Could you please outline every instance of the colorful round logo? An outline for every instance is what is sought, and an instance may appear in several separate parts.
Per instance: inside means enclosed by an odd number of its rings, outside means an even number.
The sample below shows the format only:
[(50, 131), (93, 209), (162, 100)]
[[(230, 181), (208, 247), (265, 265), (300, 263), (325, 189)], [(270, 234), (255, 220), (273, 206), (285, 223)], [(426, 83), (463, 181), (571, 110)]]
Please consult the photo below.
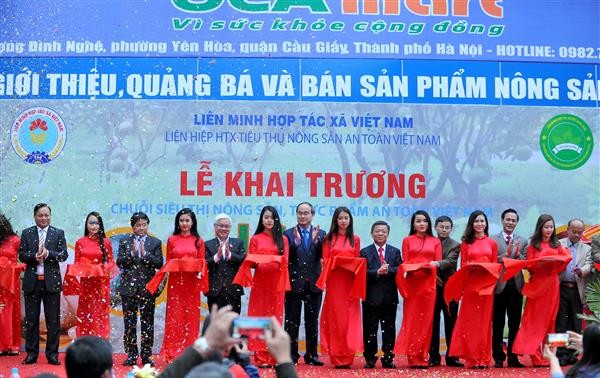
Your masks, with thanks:
[(592, 154), (593, 146), (593, 135), (588, 125), (580, 118), (571, 114), (562, 114), (554, 117), (547, 122), (543, 128), (540, 135), (540, 145), (542, 153), (546, 160), (553, 166), (562, 170), (571, 170), (576, 169), (585, 164)]
[(67, 133), (65, 124), (60, 115), (53, 110), (45, 107), (34, 107), (25, 110), (16, 118), (11, 128), (11, 142), (14, 150), (25, 162), (33, 164), (44, 164), (54, 160), (62, 151), (65, 145)]

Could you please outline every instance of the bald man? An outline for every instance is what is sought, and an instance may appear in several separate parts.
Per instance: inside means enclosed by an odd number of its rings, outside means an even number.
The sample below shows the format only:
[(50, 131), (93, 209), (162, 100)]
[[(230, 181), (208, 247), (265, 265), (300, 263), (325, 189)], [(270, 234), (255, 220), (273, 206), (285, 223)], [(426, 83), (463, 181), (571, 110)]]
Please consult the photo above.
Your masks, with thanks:
[[(577, 314), (582, 313), (585, 302), (585, 294), (586, 278), (591, 274), (593, 266), (590, 246), (581, 242), (581, 238), (584, 230), (584, 222), (580, 219), (573, 219), (568, 222), (567, 231), (567, 238), (561, 239), (560, 242), (570, 252), (572, 259), (565, 271), (560, 274), (560, 303), (558, 313), (556, 319), (556, 332), (562, 333), (568, 330), (581, 333), (581, 319), (577, 318)], [(561, 366), (570, 365), (577, 361), (573, 350), (560, 347), (557, 353)]]

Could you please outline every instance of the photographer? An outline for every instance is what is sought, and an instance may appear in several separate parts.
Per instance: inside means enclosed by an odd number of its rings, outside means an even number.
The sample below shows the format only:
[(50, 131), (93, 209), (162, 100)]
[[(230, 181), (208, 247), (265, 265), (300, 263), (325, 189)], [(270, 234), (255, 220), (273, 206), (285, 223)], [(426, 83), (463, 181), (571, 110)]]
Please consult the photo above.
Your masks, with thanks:
[(574, 377), (592, 378), (600, 375), (600, 324), (596, 323), (590, 323), (583, 332), (583, 337), (577, 333), (569, 332), (569, 338), (567, 346), (582, 353), (582, 358), (564, 374), (560, 366), (559, 360), (556, 355), (556, 348), (545, 344), (543, 350), (544, 358), (550, 362), (551, 378), (560, 378), (565, 377), (569, 378)]
[[(235, 345), (239, 344), (243, 340), (234, 338), (230, 334), (233, 320), (240, 315), (230, 310), (230, 305), (218, 309), (214, 305), (210, 316), (211, 320), (203, 336), (197, 339), (195, 343), (185, 351), (158, 376), (162, 378), (183, 377), (196, 366), (208, 361), (223, 363), (223, 351), (229, 351)], [(278, 322), (272, 318), (270, 331), (265, 332), (265, 341), (269, 351), (277, 363), (275, 369), (277, 378), (296, 378), (297, 376), (290, 354), (290, 338)]]

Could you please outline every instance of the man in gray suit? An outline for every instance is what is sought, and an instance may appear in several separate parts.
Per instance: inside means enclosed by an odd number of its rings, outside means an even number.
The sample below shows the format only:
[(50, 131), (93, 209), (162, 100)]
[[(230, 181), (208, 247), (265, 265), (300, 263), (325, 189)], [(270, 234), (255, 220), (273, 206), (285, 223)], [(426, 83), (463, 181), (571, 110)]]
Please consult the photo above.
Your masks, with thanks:
[[(523, 367), (516, 355), (512, 353), (512, 347), (520, 326), (523, 302), (523, 297), (521, 293), (524, 283), (523, 273), (519, 274), (505, 282), (499, 280), (495, 288), (493, 318), (492, 350), (496, 368), (502, 368), (507, 356), (503, 349), (503, 340), (505, 321), (507, 317), (509, 330), (507, 352), (508, 356), (507, 366), (512, 367)], [(503, 231), (491, 237), (496, 241), (498, 248), (498, 262), (502, 263), (504, 257), (515, 259), (525, 259), (528, 240), (515, 234), (515, 229), (519, 220), (519, 215), (515, 209), (509, 208), (502, 212), (501, 219)]]
[(41, 306), (43, 302), (47, 333), (47, 339), (45, 353), (48, 363), (52, 365), (61, 365), (58, 357), (60, 317), (60, 293), (62, 289), (59, 263), (65, 261), (68, 255), (64, 231), (51, 226), (51, 209), (46, 203), (40, 203), (35, 206), (33, 212), (36, 225), (22, 231), (19, 253), (19, 260), (27, 265), (23, 276), (22, 285), (24, 294), (26, 339), (25, 348), (28, 356), (21, 362), (26, 365), (36, 363), (39, 352), (39, 321)]
[(460, 243), (450, 237), (453, 227), (453, 223), (451, 218), (447, 216), (440, 216), (435, 221), (435, 228), (437, 235), (441, 242), (442, 246), (442, 260), (439, 261), (437, 272), (437, 289), (436, 302), (434, 312), (432, 336), (430, 345), (429, 360), (429, 366), (439, 366), (441, 363), (441, 357), (439, 352), (440, 340), (440, 310), (443, 314), (444, 318), (444, 328), (446, 339), (447, 350), (445, 360), (446, 366), (457, 367), (463, 366), (456, 357), (449, 356), (452, 335), (458, 312), (458, 303), (453, 301), (447, 306), (444, 299), (444, 293), (445, 285), (449, 279), (457, 270), (457, 263), (460, 252)]
[[(567, 237), (560, 240), (561, 244), (570, 252), (572, 259), (560, 277), (561, 282), (560, 287), (560, 302), (556, 320), (556, 332), (562, 333), (568, 330), (581, 333), (581, 319), (577, 318), (577, 314), (582, 313), (585, 302), (585, 294), (586, 278), (591, 274), (593, 266), (591, 251), (591, 247), (581, 242), (581, 238), (584, 230), (584, 222), (580, 219), (573, 219), (568, 222), (567, 229)], [(575, 351), (560, 347), (556, 354), (562, 367), (576, 362)]]
[(138, 354), (136, 329), (138, 310), (140, 315), (141, 341), (140, 355), (143, 364), (155, 365), (151, 357), (154, 335), (154, 327), (155, 295), (150, 293), (146, 289), (146, 285), (156, 273), (163, 265), (162, 244), (160, 240), (147, 234), (150, 221), (147, 215), (141, 211), (132, 215), (130, 222), (133, 233), (126, 236), (120, 240), (118, 254), (116, 263), (122, 270), (117, 290), (121, 294), (124, 324), (124, 349), (128, 356), (122, 365), (131, 366), (136, 365)]

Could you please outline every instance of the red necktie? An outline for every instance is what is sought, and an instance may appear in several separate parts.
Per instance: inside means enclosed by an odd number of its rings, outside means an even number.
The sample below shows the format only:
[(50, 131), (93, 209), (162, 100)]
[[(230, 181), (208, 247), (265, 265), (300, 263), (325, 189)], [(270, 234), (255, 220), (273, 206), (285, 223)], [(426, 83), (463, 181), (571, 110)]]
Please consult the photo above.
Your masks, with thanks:
[(506, 242), (508, 246), (507, 253), (508, 257), (512, 258), (514, 254), (511, 250), (512, 250), (511, 241), (511, 237), (512, 236), (508, 235), (506, 237)]
[(379, 247), (378, 252), (379, 250), (379, 256), (381, 265), (382, 264), (386, 263), (385, 262), (384, 253), (383, 255), (384, 250), (383, 247)]

